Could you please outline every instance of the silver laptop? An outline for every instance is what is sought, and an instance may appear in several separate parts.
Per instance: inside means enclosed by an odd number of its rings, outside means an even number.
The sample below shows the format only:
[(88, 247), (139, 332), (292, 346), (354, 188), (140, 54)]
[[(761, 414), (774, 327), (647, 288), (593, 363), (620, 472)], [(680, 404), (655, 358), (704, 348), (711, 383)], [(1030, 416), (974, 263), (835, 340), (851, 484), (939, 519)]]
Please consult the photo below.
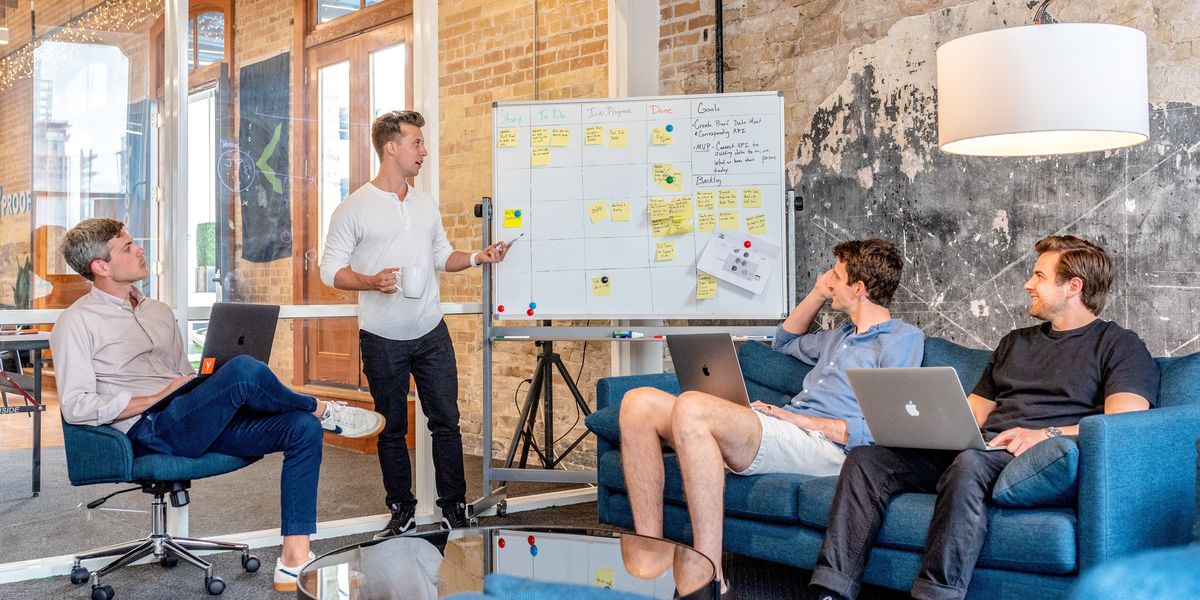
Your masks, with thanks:
[(678, 380), (683, 391), (694, 391), (703, 392), (749, 408), (750, 402), (731, 335), (725, 333), (713, 334), (679, 334), (667, 336), (667, 342)]
[(914, 368), (886, 368), (846, 369), (847, 376), (876, 444), (880, 446), (946, 450), (1003, 450), (1003, 448), (987, 446), (973, 415), (956, 372), (952, 367), (918, 367)]

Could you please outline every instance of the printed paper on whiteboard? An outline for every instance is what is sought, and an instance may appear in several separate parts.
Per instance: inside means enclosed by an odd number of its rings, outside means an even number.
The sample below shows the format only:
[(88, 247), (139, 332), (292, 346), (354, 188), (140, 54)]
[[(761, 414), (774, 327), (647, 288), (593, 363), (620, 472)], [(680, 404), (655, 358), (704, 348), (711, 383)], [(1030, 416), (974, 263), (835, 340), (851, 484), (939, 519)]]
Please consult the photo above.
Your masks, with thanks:
[(778, 265), (781, 255), (781, 247), (761, 237), (738, 232), (718, 231), (713, 233), (697, 262), (697, 269), (757, 295), (762, 293), (768, 281)]

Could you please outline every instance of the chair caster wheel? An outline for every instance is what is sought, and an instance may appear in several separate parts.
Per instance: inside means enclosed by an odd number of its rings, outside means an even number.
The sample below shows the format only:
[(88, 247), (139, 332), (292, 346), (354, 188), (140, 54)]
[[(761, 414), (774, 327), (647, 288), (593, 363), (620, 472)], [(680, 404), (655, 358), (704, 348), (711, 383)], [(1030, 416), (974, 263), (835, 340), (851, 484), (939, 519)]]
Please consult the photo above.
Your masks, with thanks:
[(101, 586), (96, 586), (92, 588), (91, 597), (92, 600), (111, 600), (116, 595), (112, 587), (108, 585), (103, 585)]
[(503, 517), (507, 516), (507, 504), (506, 500), (502, 500), (497, 503), (496, 508), (496, 516)]
[(214, 576), (212, 577), (207, 577), (205, 581), (207, 592), (211, 595), (221, 595), (225, 589), (225, 582), (220, 577)]
[(160, 565), (165, 568), (173, 568), (177, 566), (179, 561), (178, 557), (173, 554), (167, 553), (159, 560)]
[(242, 555), (241, 559), (242, 565), (245, 571), (251, 573), (255, 572), (260, 568), (261, 564), (260, 560), (255, 555)]
[(77, 566), (72, 568), (70, 575), (70, 582), (77, 585), (85, 583), (90, 579), (90, 572), (85, 568), (81, 566)]

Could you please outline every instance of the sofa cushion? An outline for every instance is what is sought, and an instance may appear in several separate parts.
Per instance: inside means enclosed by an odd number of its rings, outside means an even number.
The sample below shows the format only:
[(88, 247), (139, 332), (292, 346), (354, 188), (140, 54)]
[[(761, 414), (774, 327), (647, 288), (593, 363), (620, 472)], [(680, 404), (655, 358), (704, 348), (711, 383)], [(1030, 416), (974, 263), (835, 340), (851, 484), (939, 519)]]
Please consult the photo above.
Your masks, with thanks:
[[(751, 398), (780, 405), (793, 397), (803, 389), (803, 379), (813, 367), (790, 356), (776, 352), (768, 344), (755, 341), (749, 341), (742, 344), (738, 354), (739, 363)], [(771, 401), (782, 398), (782, 402)]]
[(1077, 494), (1079, 453), (1076, 436), (1059, 436), (1042, 441), (1012, 460), (1002, 471), (993, 488), (992, 499), (997, 505), (1013, 507), (1063, 506), (1074, 506)]
[(585, 426), (599, 437), (614, 445), (619, 445), (620, 436), (619, 425), (619, 417), (620, 405), (616, 404), (594, 411), (585, 418)]
[(499, 573), (492, 573), (485, 576), (483, 595), (487, 598), (494, 598), (520, 600), (557, 600), (563, 598), (571, 598), (575, 600), (644, 600), (646, 596), (598, 586), (533, 580)]
[(954, 367), (966, 394), (970, 393), (978, 382), (992, 354), (990, 350), (971, 349), (938, 337), (925, 337), (922, 367), (945, 366)]
[[(1012, 569), (1036, 573), (1067, 574), (1074, 572), (1077, 564), (1076, 519), (1074, 510), (1061, 508), (1020, 509), (989, 507), (989, 533), (979, 560), (979, 566), (987, 568)], [(936, 495), (908, 493), (896, 496), (889, 504), (877, 542), (881, 546), (920, 553), (923, 549)], [(803, 524), (823, 530), (827, 526), (828, 516), (837, 482), (837, 477), (807, 479), (800, 484), (798, 518)]]
[[(726, 476), (725, 503), (726, 514), (779, 523), (794, 523), (798, 517), (798, 509), (801, 505), (799, 491), (801, 484), (812, 477), (800, 475), (769, 474), (746, 477), (733, 475)], [(668, 502), (679, 505), (686, 505), (677, 455), (668, 454), (664, 460), (665, 472), (664, 499)], [(602, 455), (598, 462), (598, 479), (606, 486), (627, 490), (620, 462), (620, 452), (612, 451)]]
[(1200, 383), (1200, 352), (1177, 357), (1158, 357), (1154, 359), (1159, 367), (1161, 376), (1157, 407), (1165, 407), (1196, 403), (1200, 397), (1195, 394), (1195, 390)]

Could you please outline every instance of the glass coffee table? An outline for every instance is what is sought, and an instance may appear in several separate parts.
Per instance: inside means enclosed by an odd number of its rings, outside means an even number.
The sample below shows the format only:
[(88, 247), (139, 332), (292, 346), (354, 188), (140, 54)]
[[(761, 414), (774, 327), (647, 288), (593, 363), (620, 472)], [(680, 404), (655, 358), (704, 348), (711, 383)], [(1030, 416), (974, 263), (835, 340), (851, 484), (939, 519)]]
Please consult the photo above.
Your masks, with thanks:
[(490, 591), (505, 595), (519, 595), (523, 589), (552, 587), (550, 591), (568, 596), (583, 589), (574, 586), (602, 587), (650, 598), (681, 598), (703, 600), (720, 598), (712, 562), (691, 547), (669, 541), (601, 528), (538, 527), (533, 526), (493, 527), (427, 531), (348, 546), (318, 557), (300, 571), (297, 598), (317, 600), (372, 600), (388, 598), (445, 598), (461, 593), (482, 593), (485, 577)]

